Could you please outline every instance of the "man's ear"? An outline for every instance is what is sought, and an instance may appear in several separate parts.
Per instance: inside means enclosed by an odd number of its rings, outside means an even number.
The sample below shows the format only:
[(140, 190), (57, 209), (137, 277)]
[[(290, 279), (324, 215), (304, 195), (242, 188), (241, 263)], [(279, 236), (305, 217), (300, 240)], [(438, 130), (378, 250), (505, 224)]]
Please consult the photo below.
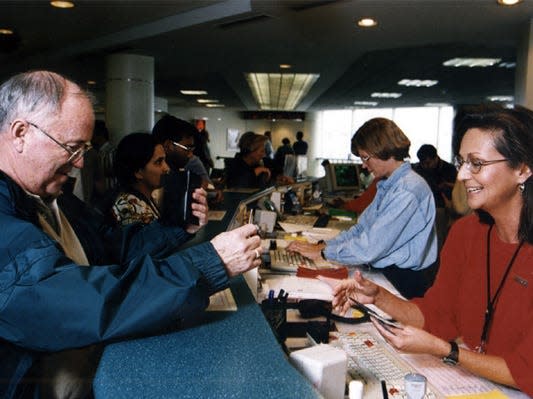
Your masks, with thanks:
[(26, 135), (29, 131), (29, 127), (28, 123), (22, 120), (17, 119), (10, 124), (8, 131), (12, 142), (17, 152), (21, 153), (25, 144)]

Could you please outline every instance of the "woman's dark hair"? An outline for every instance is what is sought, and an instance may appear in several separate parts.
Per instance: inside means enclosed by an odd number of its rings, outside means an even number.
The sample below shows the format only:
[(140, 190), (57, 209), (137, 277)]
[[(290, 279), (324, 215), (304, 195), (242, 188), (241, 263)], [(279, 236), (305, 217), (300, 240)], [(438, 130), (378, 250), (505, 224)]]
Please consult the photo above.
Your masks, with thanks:
[(255, 151), (261, 146), (264, 146), (266, 141), (267, 141), (267, 137), (263, 135), (259, 135), (251, 131), (249, 131), (244, 133), (240, 138), (238, 144), (240, 150), (240, 154), (243, 156)]
[(114, 168), (119, 185), (123, 188), (130, 188), (137, 180), (134, 173), (146, 166), (153, 156), (157, 143), (155, 139), (151, 134), (145, 133), (132, 133), (122, 138), (118, 145), (115, 153)]
[(359, 150), (367, 151), (369, 154), (382, 160), (386, 160), (392, 157), (396, 160), (402, 161), (409, 156), (410, 141), (399, 127), (391, 120), (384, 118), (373, 118), (363, 124), (354, 134), (351, 141), (351, 150), (354, 155), (359, 156)]
[[(533, 112), (523, 107), (506, 108), (493, 105), (487, 106), (483, 105), (472, 109), (455, 119), (456, 125), (454, 131), (453, 147), (454, 153), (458, 154), (461, 142), (466, 132), (470, 129), (475, 128), (485, 131), (493, 137), (495, 149), (507, 160), (507, 164), (512, 168), (517, 168), (524, 164), (533, 170)], [(529, 243), (533, 243), (533, 178), (529, 177), (524, 183), (524, 189), (522, 193), (524, 202), (520, 217), (518, 236), (519, 240), (523, 240)], [(492, 224), (494, 221), (488, 213), (481, 210), (476, 210), (482, 222)]]

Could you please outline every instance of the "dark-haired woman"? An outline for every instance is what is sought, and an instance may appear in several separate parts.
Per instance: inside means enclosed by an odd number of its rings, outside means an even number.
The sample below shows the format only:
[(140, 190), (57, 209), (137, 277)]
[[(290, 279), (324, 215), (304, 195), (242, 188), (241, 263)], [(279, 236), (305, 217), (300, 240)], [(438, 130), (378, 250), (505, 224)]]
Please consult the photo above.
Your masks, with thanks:
[(124, 225), (135, 223), (147, 224), (159, 218), (161, 214), (152, 198), (152, 192), (161, 187), (163, 176), (169, 173), (169, 167), (165, 160), (165, 152), (162, 145), (156, 143), (152, 135), (143, 133), (134, 133), (124, 137), (118, 145), (115, 156), (115, 172), (120, 188), (120, 192), (115, 201), (112, 208), (113, 217), (119, 224)]
[(356, 131), (352, 139), (352, 152), (363, 160), (363, 166), (378, 179), (377, 192), (373, 200), (360, 216), (356, 225), (331, 240), (314, 245), (295, 241), (287, 248), (312, 259), (318, 259), (322, 257), (348, 265), (368, 265), (381, 271), (400, 293), (407, 298), (422, 296), (433, 281), (436, 269), (437, 251), (436, 231), (434, 227), (435, 213), (435, 205), (431, 191), (424, 179), (412, 170), (409, 162), (405, 161), (409, 153), (410, 141), (393, 121), (383, 118), (375, 118), (368, 121)]
[(518, 388), (527, 394), (533, 396), (533, 271), (533, 181), (531, 177), (533, 166), (533, 113), (523, 108), (490, 108), (464, 116), (457, 130), (459, 149), (456, 159), (458, 178), (466, 188), (468, 205), (476, 212), (455, 222), (450, 231), (441, 254), (441, 265), (435, 283), (423, 298), (410, 301), (401, 300), (383, 288), (356, 274), (354, 279), (346, 280), (335, 288), (334, 305), (340, 310), (350, 308), (350, 297), (364, 303), (372, 303), (403, 323), (404, 327), (385, 329), (374, 323), (386, 340), (402, 351), (435, 355), (452, 364), (458, 363), (464, 368), (480, 376), (502, 384)]

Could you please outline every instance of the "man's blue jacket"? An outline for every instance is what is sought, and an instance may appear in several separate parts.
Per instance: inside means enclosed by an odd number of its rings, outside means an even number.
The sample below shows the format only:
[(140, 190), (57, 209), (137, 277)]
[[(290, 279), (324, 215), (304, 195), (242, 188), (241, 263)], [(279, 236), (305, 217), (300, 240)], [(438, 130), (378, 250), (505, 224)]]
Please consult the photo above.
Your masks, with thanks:
[(145, 226), (133, 225), (125, 229), (104, 228), (100, 223), (103, 218), (72, 198), (59, 198), (58, 203), (76, 232), (92, 266), (79, 266), (66, 257), (59, 245), (39, 227), (34, 200), (7, 176), (0, 171), (0, 398), (13, 398), (20, 382), (40, 354), (159, 332), (167, 328), (183, 325), (186, 321), (196, 318), (208, 305), (210, 294), (227, 286), (228, 278), (221, 260), (209, 242), (175, 253), (176, 249), (189, 237), (180, 227), (163, 226), (157, 222)]

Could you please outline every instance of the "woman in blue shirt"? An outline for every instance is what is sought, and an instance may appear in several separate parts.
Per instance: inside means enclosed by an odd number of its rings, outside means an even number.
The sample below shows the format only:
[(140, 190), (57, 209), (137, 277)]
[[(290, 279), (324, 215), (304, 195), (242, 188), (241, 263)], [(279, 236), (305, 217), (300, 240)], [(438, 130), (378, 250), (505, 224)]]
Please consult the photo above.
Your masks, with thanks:
[(409, 153), (410, 141), (393, 121), (383, 118), (375, 118), (366, 122), (353, 136), (351, 144), (352, 153), (361, 158), (364, 167), (378, 179), (377, 192), (373, 201), (360, 216), (357, 224), (331, 240), (314, 244), (294, 242), (288, 248), (312, 259), (322, 258), (350, 265), (367, 265), (380, 270), (403, 296), (407, 298), (422, 296), (432, 284), (437, 267), (437, 240), (435, 228), (435, 205), (431, 190), (423, 178), (413, 171), (409, 163), (405, 161)]

